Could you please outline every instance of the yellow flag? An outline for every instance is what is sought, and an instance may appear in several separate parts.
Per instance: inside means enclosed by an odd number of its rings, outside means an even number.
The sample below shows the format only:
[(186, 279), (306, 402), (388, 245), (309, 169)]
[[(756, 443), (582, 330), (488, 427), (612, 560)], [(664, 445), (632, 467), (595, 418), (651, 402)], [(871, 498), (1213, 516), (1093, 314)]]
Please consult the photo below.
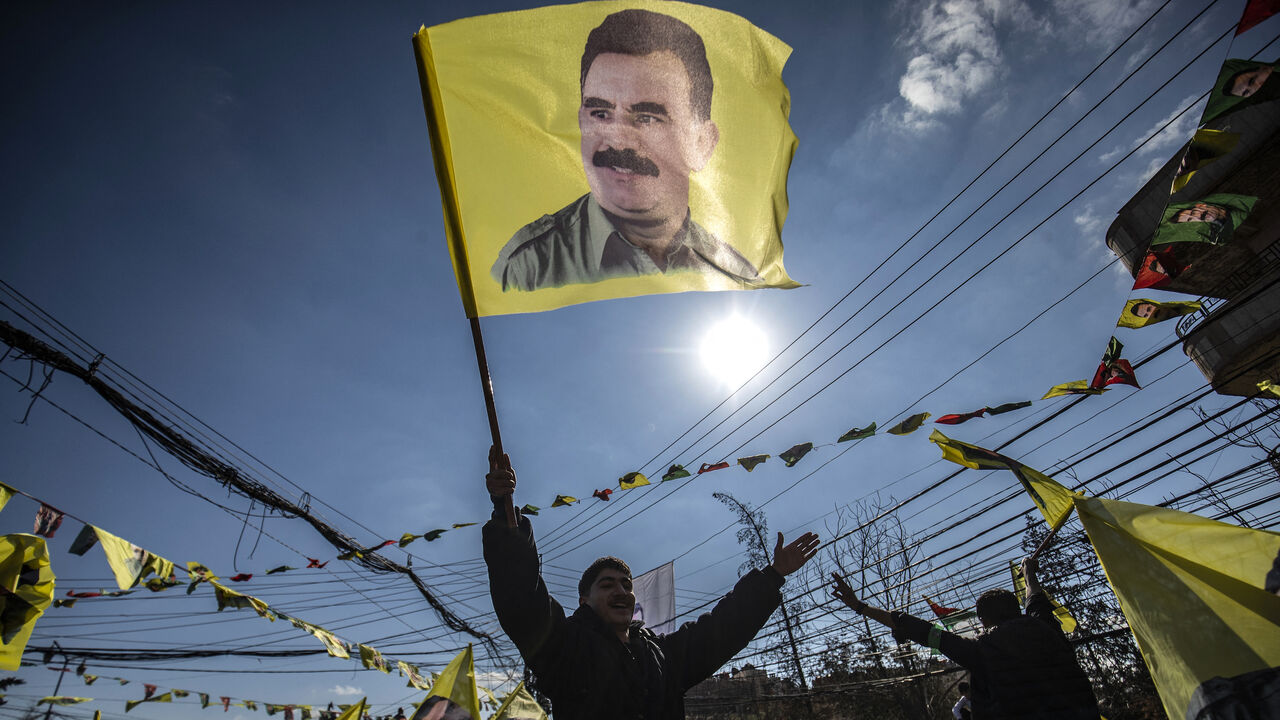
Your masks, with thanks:
[(939, 431), (934, 429), (929, 439), (940, 447), (945, 459), (972, 469), (1007, 469), (1013, 473), (1051, 527), (1055, 529), (1061, 526), (1069, 516), (1072, 508), (1072, 498), (1080, 495), (1069, 490), (1042, 473), (1017, 461), (990, 450), (949, 438)]
[(1080, 380), (1078, 381), (1073, 381), (1053, 386), (1041, 399), (1047, 399), (1068, 395), (1100, 395), (1108, 390), (1105, 388), (1090, 388), (1087, 380)]
[[(239, 609), (244, 608), (252, 608), (259, 616), (274, 622), (276, 615), (265, 602), (255, 597), (240, 593), (227, 587), (216, 581), (209, 580), (214, 587), (219, 612), (227, 607)], [(303, 629), (314, 633), (311, 625)], [(298, 622), (294, 622), (294, 626), (298, 626)]]
[(1018, 463), (1010, 468), (1052, 529), (1057, 529), (1068, 519), (1073, 508), (1073, 499), (1083, 496), (1079, 493), (1074, 493), (1042, 473), (1028, 466)]
[(1256, 385), (1259, 389), (1265, 392), (1269, 392), (1276, 396), (1280, 396), (1280, 385), (1279, 385), (1268, 380), (1262, 380)]
[(1273, 672), (1280, 662), (1280, 598), (1264, 589), (1264, 579), (1280, 551), (1280, 533), (1238, 527), (1176, 510), (1100, 498), (1080, 498), (1076, 502), (1079, 515), (1140, 648), (1169, 718), (1197, 717), (1199, 708), (1231, 691), (1231, 681), (1253, 672)]
[(431, 687), (431, 683), (428, 679), (423, 677), (419, 668), (404, 661), (397, 661), (397, 666), (403, 676), (407, 677), (408, 681), (407, 685), (422, 690), (427, 690)]
[(137, 586), (144, 578), (153, 573), (162, 579), (166, 579), (173, 575), (174, 563), (133, 544), (102, 529), (94, 526), (94, 530), (102, 547), (120, 589), (125, 590)]
[[(1077, 622), (1067, 609), (1063, 606), (1046, 591), (1045, 594), (1053, 609), (1053, 615), (1058, 622), (1063, 632), (1073, 632), (1077, 627)], [(1027, 599), (1027, 592), (1025, 579), (1022, 573), (1019, 561), (1011, 560), (1010, 566), (1014, 587), (1014, 592), (1020, 604), (1025, 606)]]
[(537, 703), (521, 681), (514, 691), (505, 697), (497, 712), (490, 720), (549, 720), (547, 715), (541, 706)]
[(449, 248), (468, 317), (547, 310), (587, 301), (667, 292), (797, 286), (782, 265), (781, 225), (787, 213), (786, 176), (797, 142), (788, 122), (790, 100), (780, 75), (791, 48), (732, 13), (676, 2), (656, 4), (632, 1), (563, 5), (470, 18), (419, 30), (414, 40)]
[(362, 698), (359, 702), (350, 706), (339, 715), (337, 720), (362, 720), (366, 706), (366, 702), (367, 698)]
[(1195, 312), (1202, 308), (1202, 304), (1194, 301), (1182, 301), (1160, 302), (1144, 298), (1137, 298), (1127, 301), (1116, 326), (1133, 329), (1137, 329)]
[(126, 701), (125, 712), (129, 712), (137, 706), (144, 703), (172, 703), (172, 693), (168, 692), (148, 699)]
[[(470, 720), (480, 720), (479, 696), (476, 685), (472, 649), (469, 644), (440, 674), (434, 683), (426, 699), (419, 705), (414, 714), (412, 720), (421, 720), (441, 716), (432, 710), (443, 704), (448, 705), (444, 717), (454, 718), (457, 713), (464, 712), (469, 713)], [(455, 714), (448, 714), (451, 710)]]
[(646, 476), (638, 472), (629, 472), (619, 479), (619, 485), (620, 489), (627, 490), (650, 484)]
[(0, 511), (6, 506), (8, 501), (12, 498), (16, 491), (7, 485), (0, 483)]
[(88, 698), (68, 696), (47, 696), (39, 700), (37, 704), (61, 705), (72, 705), (92, 701), (92, 698)]
[(0, 537), (0, 602), (0, 669), (13, 671), (19, 668), (23, 652), (31, 636), (35, 623), (52, 602), (55, 585), (55, 577), (51, 567), (44, 538), (28, 534), (11, 534)]
[(363, 644), (359, 644), (358, 647), (361, 661), (366, 669), (377, 669), (384, 673), (390, 673), (390, 668), (389, 664), (385, 658), (376, 648)]

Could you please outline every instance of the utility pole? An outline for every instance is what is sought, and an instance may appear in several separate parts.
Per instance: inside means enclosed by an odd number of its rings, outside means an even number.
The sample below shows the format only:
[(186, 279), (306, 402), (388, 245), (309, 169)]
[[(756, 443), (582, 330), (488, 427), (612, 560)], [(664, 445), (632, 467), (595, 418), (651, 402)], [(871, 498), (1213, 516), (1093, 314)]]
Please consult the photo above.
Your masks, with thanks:
[[(50, 655), (53, 655), (55, 650), (63, 655), (63, 667), (59, 673), (53, 694), (56, 697), (59, 693), (62, 680), (67, 668), (68, 658), (56, 641), (52, 643), (53, 650), (50, 651)], [(50, 720), (54, 703), (50, 703), (45, 713), (44, 720)]]

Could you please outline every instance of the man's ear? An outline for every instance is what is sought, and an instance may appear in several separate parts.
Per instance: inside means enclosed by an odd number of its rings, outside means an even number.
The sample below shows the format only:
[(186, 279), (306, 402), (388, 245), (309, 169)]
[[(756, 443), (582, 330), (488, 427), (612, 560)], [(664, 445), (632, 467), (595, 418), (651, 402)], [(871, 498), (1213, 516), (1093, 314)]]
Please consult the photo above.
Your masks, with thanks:
[(700, 171), (709, 161), (719, 141), (719, 133), (718, 126), (711, 119), (700, 124), (693, 149), (693, 156), (689, 159), (691, 172)]

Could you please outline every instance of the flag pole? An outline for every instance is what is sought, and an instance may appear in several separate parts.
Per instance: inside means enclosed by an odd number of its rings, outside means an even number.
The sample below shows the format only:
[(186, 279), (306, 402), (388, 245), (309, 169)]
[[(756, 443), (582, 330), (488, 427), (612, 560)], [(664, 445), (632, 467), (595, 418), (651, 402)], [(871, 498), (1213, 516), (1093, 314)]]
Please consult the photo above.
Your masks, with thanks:
[(1045, 550), (1061, 528), (1061, 527), (1067, 523), (1064, 521), (1050, 530), (1029, 558), (1033, 560), (1039, 557), (1041, 553)]
[[(492, 384), (486, 357), (480, 325), (477, 317), (469, 318), (480, 378), (491, 432), (492, 444), (499, 455), (503, 454), (503, 449)], [(518, 527), (511, 495), (507, 495), (504, 500), (504, 509), (509, 527), (513, 528)]]

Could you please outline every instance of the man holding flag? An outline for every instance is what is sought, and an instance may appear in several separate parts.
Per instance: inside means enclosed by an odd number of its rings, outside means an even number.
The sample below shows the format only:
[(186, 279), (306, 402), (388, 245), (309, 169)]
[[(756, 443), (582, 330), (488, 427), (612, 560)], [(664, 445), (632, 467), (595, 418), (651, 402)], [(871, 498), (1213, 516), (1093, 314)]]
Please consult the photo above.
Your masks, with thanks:
[(1096, 720), (1100, 717), (1091, 687), (1053, 613), (1053, 606), (1036, 578), (1037, 562), (1029, 557), (1022, 564), (1028, 592), (1026, 615), (1021, 614), (1016, 597), (1008, 590), (994, 589), (981, 594), (974, 608), (987, 633), (975, 639), (964, 638), (903, 612), (891, 612), (870, 606), (856, 597), (849, 585), (838, 575), (833, 575), (833, 596), (858, 613), (889, 627), (898, 643), (910, 640), (929, 646), (970, 671), (973, 718), (1029, 718), (1063, 720)]
[(657, 635), (632, 620), (635, 602), (629, 566), (617, 558), (600, 558), (589, 567), (579, 582), (579, 607), (570, 616), (549, 593), (539, 571), (538, 554), (528, 517), (518, 517), (518, 528), (508, 526), (504, 503), (514, 492), (516, 481), (508, 456), (491, 450), (486, 485), (496, 510), (483, 531), (484, 554), (489, 572), (491, 595), (499, 621), (536, 677), (539, 688), (551, 699), (557, 720), (612, 719), (679, 720), (684, 718), (684, 692), (711, 675), (748, 644), (780, 604), (784, 577), (797, 570), (818, 551), (818, 536), (809, 532), (785, 546), (780, 532), (772, 565), (746, 574), (712, 611), (666, 635)]

